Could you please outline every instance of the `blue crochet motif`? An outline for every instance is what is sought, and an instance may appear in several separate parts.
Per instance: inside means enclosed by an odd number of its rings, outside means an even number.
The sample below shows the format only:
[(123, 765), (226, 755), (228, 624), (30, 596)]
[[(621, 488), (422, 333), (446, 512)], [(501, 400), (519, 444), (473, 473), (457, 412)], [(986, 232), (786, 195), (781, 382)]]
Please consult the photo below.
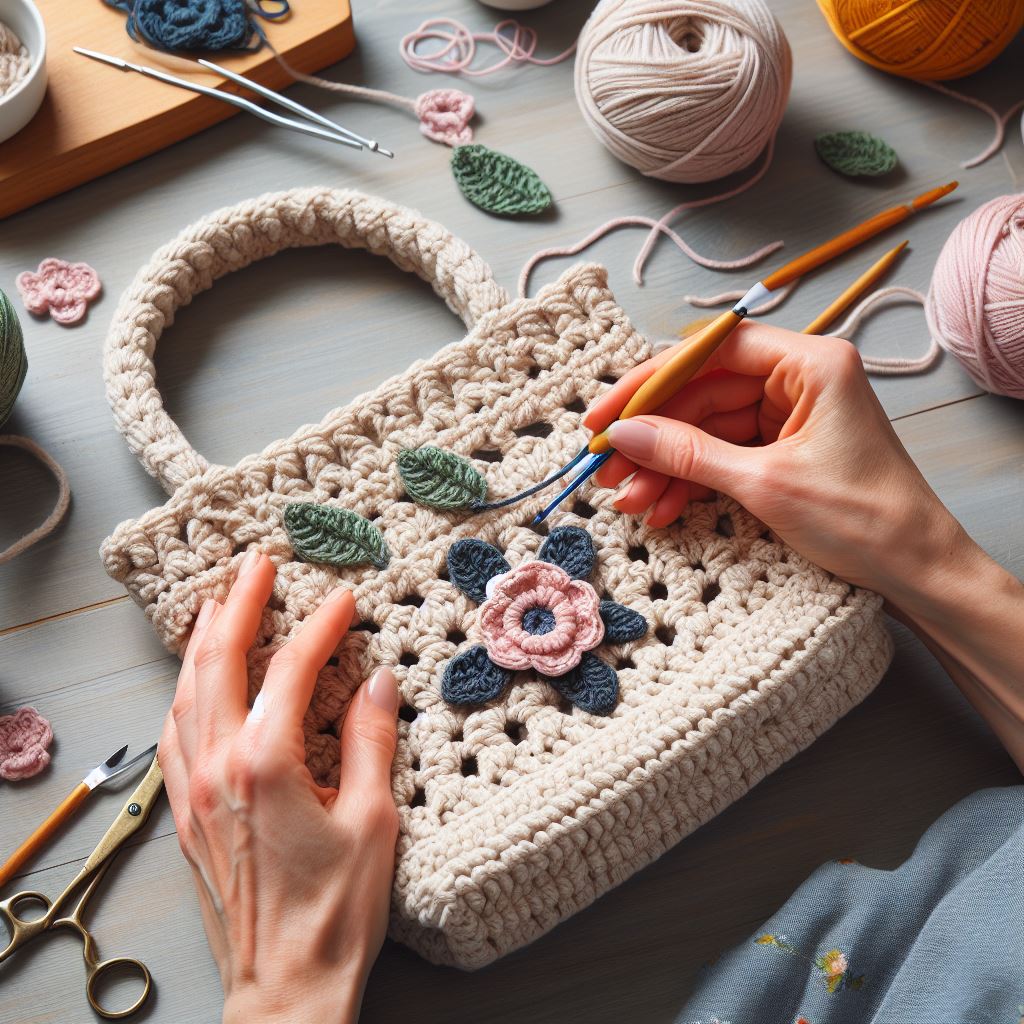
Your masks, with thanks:
[(522, 625), (525, 631), (534, 635), (540, 635), (548, 633), (555, 627), (556, 621), (555, 616), (550, 609), (536, 607), (527, 610), (522, 619)]
[(498, 549), (480, 539), (464, 539), (456, 542), (449, 550), (448, 559), (449, 579), (463, 594), (481, 605), (486, 599), (486, 584), (493, 577), (510, 571), (510, 565)]
[(263, 36), (251, 17), (255, 12), (264, 17), (275, 18), (287, 13), (287, 3), (282, 3), (272, 12), (251, 9), (245, 0), (106, 0), (107, 4), (128, 14), (126, 28), (130, 37), (166, 51), (216, 51), (260, 48)]
[(567, 674), (548, 679), (558, 692), (575, 706), (586, 712), (597, 715), (605, 715), (614, 710), (618, 699), (618, 676), (613, 668), (590, 652), (583, 655), (578, 666)]
[(595, 562), (595, 551), (592, 539), (583, 528), (572, 526), (564, 526), (553, 529), (542, 546), (538, 555), (539, 559), (559, 566), (571, 577), (577, 579), (587, 579), (592, 573)]
[(648, 624), (645, 618), (637, 612), (615, 602), (605, 600), (600, 602), (600, 614), (605, 626), (605, 642), (613, 644), (621, 644), (639, 639), (647, 632)]
[(485, 703), (500, 696), (510, 681), (512, 675), (508, 670), (496, 665), (490, 659), (484, 646), (477, 645), (459, 654), (449, 662), (442, 679), (441, 691), (443, 699), (449, 704), (460, 705), (473, 705)]
[[(491, 661), (485, 646), (477, 645), (460, 653), (448, 663), (442, 678), (441, 691), (444, 701), (456, 705), (480, 705), (499, 698), (510, 682), (512, 673)], [(614, 669), (591, 652), (585, 652), (577, 667), (560, 677), (541, 676), (575, 706), (588, 713), (602, 715), (610, 713), (618, 701), (618, 676)], [(491, 578), (511, 571), (509, 564), (497, 547), (478, 539), (462, 539), (451, 546), (448, 557), (448, 578), (464, 594), (481, 605), (487, 600), (486, 585)], [(539, 552), (539, 559), (556, 565), (573, 578), (584, 579), (591, 574), (597, 558), (590, 534), (578, 527), (560, 527), (552, 531)], [(640, 639), (648, 630), (647, 620), (640, 614), (613, 601), (600, 601), (599, 609), (605, 632), (604, 641), (610, 644), (621, 644)], [(549, 632), (555, 627), (555, 616), (549, 608), (533, 607), (522, 613), (522, 629), (534, 636)]]

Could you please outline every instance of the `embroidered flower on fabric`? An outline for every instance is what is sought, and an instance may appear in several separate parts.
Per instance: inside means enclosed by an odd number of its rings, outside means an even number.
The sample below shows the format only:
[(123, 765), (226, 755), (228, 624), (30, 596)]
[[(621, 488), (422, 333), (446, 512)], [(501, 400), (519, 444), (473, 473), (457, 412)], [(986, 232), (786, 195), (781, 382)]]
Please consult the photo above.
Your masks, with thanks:
[(75, 324), (84, 317), (89, 303), (99, 296), (101, 289), (101, 282), (95, 270), (86, 263), (72, 263), (58, 258), (47, 258), (41, 262), (36, 272), (24, 271), (16, 279), (16, 285), (27, 310), (32, 314), (43, 316), (48, 312), (52, 319), (63, 325)]
[(0, 779), (15, 781), (30, 778), (45, 769), (50, 762), (48, 748), (52, 742), (53, 736), (49, 722), (32, 707), (21, 707), (13, 715), (0, 716)]
[(755, 940), (757, 944), (774, 946), (783, 952), (809, 962), (822, 973), (821, 981), (829, 993), (850, 989), (856, 990), (863, 986), (865, 979), (864, 975), (854, 976), (850, 973), (848, 958), (841, 950), (833, 949), (820, 956), (811, 957), (791, 945), (785, 936), (767, 933), (760, 936)]
[(449, 551), (448, 564), (450, 581), (469, 598), (481, 604), (480, 627), (484, 643), (459, 654), (447, 665), (442, 682), (442, 696), (449, 704), (472, 705), (496, 699), (508, 685), (513, 670), (532, 670), (540, 674), (574, 705), (593, 714), (608, 714), (618, 700), (618, 678), (614, 669), (591, 652), (603, 642), (618, 644), (638, 639), (647, 632), (648, 622), (639, 614), (612, 601), (602, 601), (587, 580), (595, 564), (593, 539), (579, 527), (559, 527), (551, 532), (537, 558), (512, 569), (498, 548), (478, 539), (458, 540)]

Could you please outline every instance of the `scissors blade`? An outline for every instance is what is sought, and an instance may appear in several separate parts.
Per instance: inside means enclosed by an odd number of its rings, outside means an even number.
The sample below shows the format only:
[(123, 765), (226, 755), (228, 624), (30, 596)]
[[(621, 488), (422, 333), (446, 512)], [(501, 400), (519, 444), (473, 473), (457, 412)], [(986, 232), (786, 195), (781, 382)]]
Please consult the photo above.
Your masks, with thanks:
[(92, 790), (112, 776), (115, 768), (122, 760), (129, 747), (125, 744), (87, 774), (83, 780), (84, 784)]
[(101, 840), (84, 864), (81, 873), (83, 877), (118, 851), (122, 845), (144, 825), (163, 787), (163, 776), (156, 756), (154, 757), (149, 769)]
[(113, 781), (127, 774), (141, 762), (153, 756), (156, 752), (158, 745), (154, 743), (122, 765), (105, 778), (100, 784), (105, 784)]

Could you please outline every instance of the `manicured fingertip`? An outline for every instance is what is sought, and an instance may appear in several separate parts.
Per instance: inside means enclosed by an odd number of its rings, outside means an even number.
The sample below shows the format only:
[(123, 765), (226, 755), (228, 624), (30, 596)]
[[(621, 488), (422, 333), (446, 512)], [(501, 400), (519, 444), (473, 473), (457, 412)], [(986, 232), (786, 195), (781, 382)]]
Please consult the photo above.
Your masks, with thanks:
[(366, 698), (372, 703), (393, 716), (397, 715), (399, 699), (397, 681), (391, 670), (386, 667), (380, 667), (372, 674), (366, 684)]
[(251, 548), (247, 552), (240, 563), (237, 574), (238, 579), (250, 573), (259, 563), (262, 556), (262, 552), (255, 548)]

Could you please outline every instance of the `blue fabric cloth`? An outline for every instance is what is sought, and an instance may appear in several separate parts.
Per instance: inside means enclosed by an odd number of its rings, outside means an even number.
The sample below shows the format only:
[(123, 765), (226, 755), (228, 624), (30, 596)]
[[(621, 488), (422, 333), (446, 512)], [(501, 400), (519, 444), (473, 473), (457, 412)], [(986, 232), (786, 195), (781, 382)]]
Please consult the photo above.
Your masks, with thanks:
[(678, 1024), (793, 1024), (802, 1018), (808, 1024), (1019, 1024), (1024, 1002), (1024, 785), (979, 791), (952, 808), (930, 827), (909, 859), (893, 871), (873, 869), (853, 862), (833, 862), (820, 867), (760, 930), (701, 973), (696, 990), (677, 1019)]

